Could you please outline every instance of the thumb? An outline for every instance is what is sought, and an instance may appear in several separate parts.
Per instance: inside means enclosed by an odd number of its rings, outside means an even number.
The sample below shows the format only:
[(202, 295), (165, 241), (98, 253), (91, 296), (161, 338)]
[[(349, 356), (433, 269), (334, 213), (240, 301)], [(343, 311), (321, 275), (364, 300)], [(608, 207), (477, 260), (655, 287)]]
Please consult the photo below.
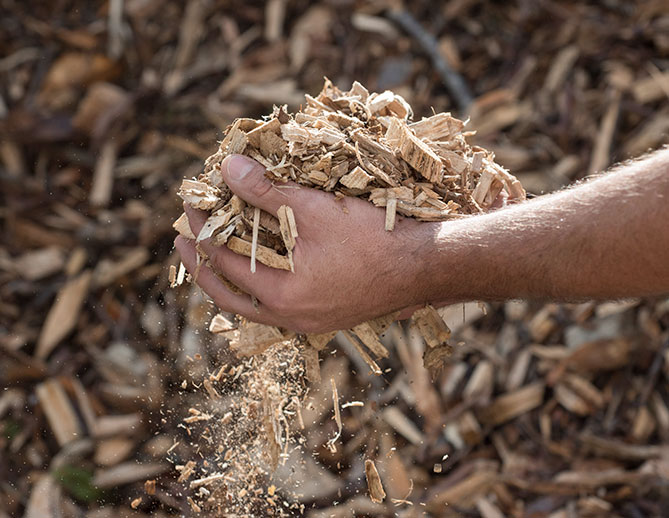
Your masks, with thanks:
[[(236, 154), (227, 156), (223, 161), (221, 169), (224, 181), (234, 193), (249, 204), (259, 208), (276, 216), (280, 206), (290, 204), (292, 189), (281, 189), (265, 176), (265, 168), (258, 162), (248, 157)], [(289, 185), (283, 183), (279, 185)]]

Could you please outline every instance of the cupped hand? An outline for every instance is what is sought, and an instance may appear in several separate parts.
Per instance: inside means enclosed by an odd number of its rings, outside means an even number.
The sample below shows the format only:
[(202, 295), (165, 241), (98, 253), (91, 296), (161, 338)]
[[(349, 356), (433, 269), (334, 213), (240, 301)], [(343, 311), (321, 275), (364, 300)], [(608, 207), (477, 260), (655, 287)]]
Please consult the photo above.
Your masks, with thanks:
[[(258, 263), (255, 272), (251, 272), (249, 258), (236, 254), (225, 246), (214, 246), (207, 240), (198, 243), (210, 262), (198, 270), (196, 281), (222, 310), (239, 314), (254, 321), (282, 327), (301, 332), (320, 332), (349, 328), (361, 322), (398, 310), (425, 302), (416, 288), (421, 269), (421, 252), (430, 236), (430, 225), (399, 217), (392, 232), (384, 231), (385, 211), (362, 199), (347, 197), (337, 200), (333, 194), (290, 183), (274, 183), (265, 177), (265, 170), (258, 162), (241, 155), (227, 156), (222, 165), (223, 178), (232, 191), (249, 204), (276, 216), (279, 206), (288, 205), (293, 209), (299, 235), (293, 253), (295, 272), (274, 269)], [(197, 266), (197, 253), (194, 241), (179, 236), (174, 243), (188, 272), (195, 274)], [(186, 211), (193, 234), (198, 235), (209, 214), (186, 206)], [(210, 268), (217, 271), (245, 292), (241, 294), (232, 293)]]

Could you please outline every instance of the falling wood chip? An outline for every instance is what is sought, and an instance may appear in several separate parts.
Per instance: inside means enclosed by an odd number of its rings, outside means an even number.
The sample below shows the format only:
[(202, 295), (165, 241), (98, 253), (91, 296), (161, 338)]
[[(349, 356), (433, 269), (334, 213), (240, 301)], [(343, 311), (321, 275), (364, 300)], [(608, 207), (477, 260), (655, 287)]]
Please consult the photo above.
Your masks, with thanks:
[(347, 331), (343, 331), (342, 333), (355, 348), (358, 352), (362, 358), (368, 365), (373, 373), (376, 375), (381, 375), (382, 371), (376, 362), (372, 359), (364, 348), (360, 344), (358, 340), (352, 333)]
[(365, 471), (368, 487), (370, 498), (374, 503), (382, 503), (386, 496), (378, 471), (373, 461), (369, 459), (365, 459)]
[(389, 353), (385, 346), (381, 343), (376, 332), (369, 323), (362, 323), (352, 328), (352, 332), (359, 338), (362, 343), (366, 346), (379, 358), (388, 358)]
[(337, 433), (330, 439), (328, 441), (326, 445), (332, 453), (336, 453), (337, 449), (335, 444), (341, 436), (343, 424), (342, 425), (341, 414), (339, 404), (339, 397), (337, 387), (334, 378), (331, 378), (332, 394), (334, 413), (333, 417), (337, 425)]

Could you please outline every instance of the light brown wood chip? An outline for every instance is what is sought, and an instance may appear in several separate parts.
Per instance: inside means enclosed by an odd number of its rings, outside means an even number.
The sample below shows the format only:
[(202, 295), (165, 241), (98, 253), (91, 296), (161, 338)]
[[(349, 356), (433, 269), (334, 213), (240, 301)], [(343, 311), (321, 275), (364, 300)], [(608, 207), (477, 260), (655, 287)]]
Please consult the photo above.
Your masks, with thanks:
[(37, 386), (36, 393), (39, 402), (59, 445), (62, 446), (78, 438), (82, 438), (82, 430), (76, 413), (61, 383), (55, 379), (50, 379)]
[(356, 166), (353, 170), (345, 175), (339, 180), (341, 184), (351, 189), (365, 189), (370, 182), (375, 178), (366, 172), (359, 166)]
[(389, 196), (386, 206), (385, 223), (385, 231), (393, 231), (395, 226), (397, 203), (397, 199), (393, 196)]
[(370, 497), (370, 499), (375, 503), (382, 503), (386, 496), (378, 471), (373, 461), (368, 458), (365, 462), (365, 471)]
[(338, 429), (337, 433), (330, 439), (328, 441), (326, 445), (332, 453), (336, 453), (337, 450), (335, 445), (336, 441), (340, 438), (342, 432), (343, 424), (341, 418), (341, 413), (339, 403), (339, 399), (337, 387), (334, 378), (331, 378), (332, 394), (334, 410), (334, 419), (337, 423)]
[(342, 333), (355, 348), (360, 355), (370, 368), (372, 372), (376, 375), (381, 375), (382, 371), (378, 365), (370, 356), (367, 352), (361, 345), (356, 337), (349, 331), (342, 331)]
[(175, 231), (181, 235), (189, 239), (195, 239), (196, 237), (193, 233), (190, 227), (188, 219), (186, 213), (182, 213), (182, 214), (172, 225)]
[(451, 334), (449, 328), (434, 307), (427, 305), (426, 307), (418, 310), (413, 314), (412, 319), (413, 323), (425, 340), (428, 346), (432, 348), (439, 346), (449, 339)]
[(390, 135), (390, 143), (397, 146), (403, 159), (424, 177), (430, 181), (436, 183), (440, 183), (443, 175), (443, 166), (441, 161), (437, 154), (424, 142), (417, 137), (407, 126), (397, 119), (392, 119), (387, 134), (387, 139)]
[(252, 233), (251, 258), (250, 269), (252, 273), (256, 273), (256, 256), (258, 244), (258, 239), (260, 220), (260, 210), (257, 206), (254, 209), (253, 226)]
[[(285, 256), (282, 256), (272, 249), (258, 244), (256, 252), (256, 260), (269, 267), (286, 270), (291, 270), (289, 259)], [(231, 236), (227, 242), (227, 246), (233, 251), (239, 254), (251, 257), (252, 247), (252, 243), (249, 242), (235, 236)]]
[(294, 272), (294, 264), (292, 256), (298, 234), (297, 226), (292, 208), (286, 205), (282, 205), (277, 212), (280, 228), (280, 232), (288, 253), (288, 258), (291, 271)]
[(389, 353), (385, 346), (381, 343), (376, 332), (369, 323), (365, 322), (354, 327), (352, 330), (361, 341), (365, 345), (378, 357), (383, 358), (388, 358)]
[(79, 318), (79, 314), (90, 286), (92, 275), (88, 269), (77, 277), (68, 281), (59, 292), (53, 305), (48, 314), (39, 336), (35, 356), (39, 359), (46, 359), (59, 342), (73, 330)]

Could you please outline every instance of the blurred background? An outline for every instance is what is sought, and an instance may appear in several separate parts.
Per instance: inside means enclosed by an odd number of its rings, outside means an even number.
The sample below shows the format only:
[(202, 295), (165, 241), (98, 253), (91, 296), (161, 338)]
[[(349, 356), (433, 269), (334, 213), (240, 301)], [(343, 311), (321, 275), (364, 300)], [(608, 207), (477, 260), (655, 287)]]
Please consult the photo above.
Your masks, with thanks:
[[(193, 456), (198, 445), (178, 425), (200, 393), (190, 383), (232, 358), (205, 330), (214, 308), (190, 286), (168, 289), (167, 266), (177, 265), (171, 224), (181, 211), (175, 192), (181, 178), (197, 175), (234, 117), (269, 114), (274, 103), (298, 109), (305, 93), (318, 94), (325, 76), (346, 90), (355, 79), (376, 92), (391, 88), (412, 103), (416, 118), (445, 110), (470, 121), (474, 142), (489, 148), (534, 196), (553, 190), (666, 143), (669, 130), (669, 12), (665, 0), (584, 2), (451, 0), (444, 2), (372, 0), (271, 1), (167, 0), (52, 1), (0, 0), (0, 518), (189, 516), (188, 491), (176, 481), (174, 466)], [(669, 516), (669, 300), (636, 300), (602, 304), (545, 305), (521, 302), (446, 308), (442, 312), (454, 331), (455, 354), (438, 379), (430, 380), (421, 366), (422, 342), (398, 325), (384, 339), (395, 347), (382, 378), (372, 378), (343, 342), (322, 355), (325, 385), (313, 387), (315, 409), (306, 431), (305, 469), (278, 479), (277, 486), (297, 488), (307, 516), (440, 516), (541, 518)], [(334, 455), (322, 445), (335, 432), (329, 378), (336, 378), (342, 401), (361, 400), (365, 405), (344, 410), (343, 447)], [(390, 499), (375, 505), (365, 496), (364, 457), (375, 457)]]

